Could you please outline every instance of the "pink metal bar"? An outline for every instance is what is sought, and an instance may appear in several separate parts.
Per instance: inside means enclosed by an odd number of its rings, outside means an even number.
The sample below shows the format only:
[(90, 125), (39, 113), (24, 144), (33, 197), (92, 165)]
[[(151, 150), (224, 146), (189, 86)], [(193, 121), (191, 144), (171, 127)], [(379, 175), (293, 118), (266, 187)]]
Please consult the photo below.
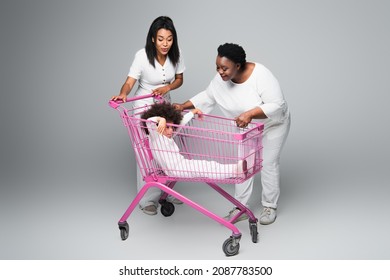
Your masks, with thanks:
[(232, 218), (229, 222), (234, 223), (239, 217), (245, 213), (249, 216), (249, 220), (252, 222), (257, 222), (257, 219), (249, 209), (237, 200), (230, 195), (230, 194), (225, 191), (220, 187), (217, 185), (213, 183), (206, 183), (210, 186), (228, 200), (241, 210), (236, 216)]
[(124, 214), (119, 221), (120, 224), (126, 221), (132, 212), (148, 189), (152, 187), (156, 187), (162, 190), (168, 194), (176, 198), (198, 211), (210, 218), (218, 222), (224, 226), (232, 230), (232, 234), (235, 236), (240, 236), (241, 234), (237, 227), (230, 222), (215, 214), (198, 204), (189, 199), (172, 189), (163, 184), (156, 182), (150, 182), (145, 184), (136, 196)]

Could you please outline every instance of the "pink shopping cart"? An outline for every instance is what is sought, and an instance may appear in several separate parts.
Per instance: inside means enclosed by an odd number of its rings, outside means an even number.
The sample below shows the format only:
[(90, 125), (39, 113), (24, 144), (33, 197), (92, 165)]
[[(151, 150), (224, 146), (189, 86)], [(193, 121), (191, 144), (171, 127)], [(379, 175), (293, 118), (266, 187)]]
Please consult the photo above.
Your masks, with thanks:
[[(234, 120), (217, 116), (203, 114), (201, 118), (195, 115), (186, 125), (173, 125), (175, 129), (173, 140), (179, 149), (173, 150), (165, 149), (163, 144), (151, 140), (150, 130), (154, 127), (151, 120), (141, 119), (141, 115), (149, 106), (128, 109), (124, 106), (122, 101), (110, 101), (109, 105), (118, 111), (130, 137), (138, 165), (145, 183), (118, 222), (121, 239), (126, 240), (129, 234), (128, 218), (143, 196), (149, 188), (159, 188), (164, 192), (159, 201), (162, 215), (169, 217), (176, 211), (174, 205), (166, 199), (168, 195), (172, 196), (231, 230), (232, 234), (223, 244), (222, 249), (226, 256), (232, 256), (238, 253), (240, 245), (241, 233), (233, 223), (242, 215), (246, 214), (249, 218), (249, 225), (252, 242), (256, 243), (258, 239), (257, 220), (251, 211), (216, 184), (234, 184), (241, 183), (258, 173), (262, 166), (262, 134), (264, 126), (260, 123), (251, 123), (245, 128), (238, 128)], [(241, 210), (231, 220), (226, 220), (210, 211), (174, 190), (176, 182), (204, 182)], [(154, 98), (152, 94), (138, 97), (130, 98), (125, 102), (131, 102), (145, 98)], [(163, 102), (161, 98), (155, 98), (155, 102)], [(233, 168), (241, 164), (247, 168)], [(174, 159), (181, 158), (180, 164)], [(165, 162), (176, 162), (170, 165)]]

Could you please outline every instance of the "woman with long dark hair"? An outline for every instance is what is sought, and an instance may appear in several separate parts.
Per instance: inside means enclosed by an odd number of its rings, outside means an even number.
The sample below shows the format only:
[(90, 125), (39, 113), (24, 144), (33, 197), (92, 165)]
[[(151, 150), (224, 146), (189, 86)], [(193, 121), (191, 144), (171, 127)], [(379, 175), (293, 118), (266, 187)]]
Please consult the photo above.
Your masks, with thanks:
[[(153, 21), (150, 27), (147, 35), (145, 47), (141, 49), (136, 53), (125, 82), (121, 88), (119, 95), (112, 96), (111, 100), (121, 100), (125, 101), (128, 95), (131, 91), (138, 80), (138, 87), (135, 93), (135, 96), (150, 94), (163, 96), (170, 103), (170, 91), (179, 88), (183, 83), (183, 74), (185, 67), (178, 45), (177, 33), (172, 20), (166, 16), (160, 16)], [(157, 214), (158, 200), (162, 191), (156, 188), (150, 188), (140, 202), (140, 207), (144, 213), (151, 215)], [(135, 108), (140, 107), (146, 104), (153, 104), (153, 98), (148, 98), (133, 102)], [(137, 187), (139, 191), (143, 185), (143, 179), (138, 169), (137, 176)], [(173, 198), (173, 203), (181, 203)]]

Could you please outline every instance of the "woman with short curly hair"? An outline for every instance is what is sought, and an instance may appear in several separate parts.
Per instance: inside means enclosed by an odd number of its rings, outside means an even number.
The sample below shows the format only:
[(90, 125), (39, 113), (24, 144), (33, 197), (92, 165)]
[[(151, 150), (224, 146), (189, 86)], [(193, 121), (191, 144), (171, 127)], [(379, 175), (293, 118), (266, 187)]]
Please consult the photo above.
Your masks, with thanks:
[[(183, 104), (175, 104), (176, 109), (181, 110), (196, 107), (208, 114), (214, 107), (218, 106), (224, 115), (229, 118), (234, 118), (238, 127), (244, 128), (251, 122), (260, 120), (264, 123), (263, 144), (263, 166), (261, 171), (262, 193), (261, 202), (263, 206), (263, 210), (260, 216), (260, 224), (266, 225), (275, 222), (277, 204), (280, 192), (280, 155), (290, 129), (290, 115), (287, 103), (276, 78), (266, 67), (259, 63), (247, 62), (245, 51), (241, 46), (231, 43), (226, 43), (218, 47), (218, 54), (216, 58), (216, 67), (217, 73), (206, 90), (198, 94)], [(235, 186), (235, 198), (246, 206), (253, 190), (253, 177), (243, 183)], [(235, 216), (240, 210), (233, 208), (225, 218), (229, 219)], [(241, 215), (238, 221), (249, 218), (245, 215)]]

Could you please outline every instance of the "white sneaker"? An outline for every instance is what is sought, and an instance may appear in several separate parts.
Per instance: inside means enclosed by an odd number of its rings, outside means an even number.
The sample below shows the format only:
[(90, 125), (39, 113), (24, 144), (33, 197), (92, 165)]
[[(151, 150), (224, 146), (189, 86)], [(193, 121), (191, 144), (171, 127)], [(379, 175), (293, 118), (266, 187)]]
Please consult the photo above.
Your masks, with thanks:
[(275, 220), (277, 216), (275, 208), (268, 207), (264, 207), (262, 212), (260, 215), (259, 223), (263, 225), (267, 225), (272, 224)]
[(157, 209), (156, 205), (153, 204), (143, 207), (140, 206), (141, 209), (145, 214), (150, 215), (156, 215), (157, 213)]
[(172, 203), (175, 204), (183, 204), (183, 202), (176, 198), (170, 195), (168, 195), (166, 199), (167, 201)]
[[(241, 210), (235, 207), (235, 208), (232, 209), (227, 216), (224, 217), (225, 220), (230, 220), (240, 212)], [(248, 217), (246, 213), (243, 214), (237, 219), (232, 223), (235, 223), (248, 219)]]

